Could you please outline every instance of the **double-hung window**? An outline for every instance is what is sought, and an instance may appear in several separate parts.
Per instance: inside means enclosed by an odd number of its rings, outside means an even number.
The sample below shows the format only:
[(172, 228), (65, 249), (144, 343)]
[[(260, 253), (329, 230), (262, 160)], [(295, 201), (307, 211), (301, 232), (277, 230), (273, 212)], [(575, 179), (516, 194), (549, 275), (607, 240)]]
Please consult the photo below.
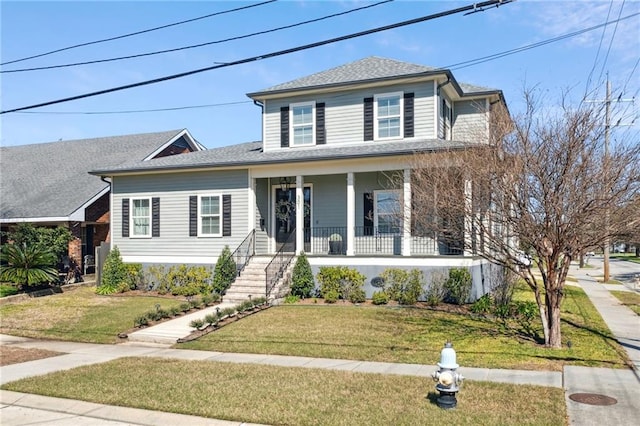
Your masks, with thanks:
[(374, 192), (374, 225), (378, 233), (383, 234), (397, 234), (402, 231), (403, 215), (402, 194), (400, 190), (381, 190)]
[(291, 115), (291, 122), (292, 146), (315, 145), (314, 134), (314, 129), (315, 125), (314, 118), (314, 103), (300, 103), (290, 105)]
[(222, 236), (221, 224), (222, 222), (222, 214), (221, 209), (222, 205), (221, 200), (221, 196), (217, 195), (215, 196), (205, 195), (199, 197), (199, 213), (198, 217), (199, 227), (199, 235), (204, 236), (218, 237)]
[(141, 199), (132, 199), (131, 223), (132, 235), (134, 237), (151, 237), (151, 217), (150, 198), (143, 198)]
[(402, 134), (402, 124), (403, 120), (402, 115), (402, 102), (403, 94), (399, 92), (395, 93), (375, 95), (375, 134), (377, 139), (399, 138)]

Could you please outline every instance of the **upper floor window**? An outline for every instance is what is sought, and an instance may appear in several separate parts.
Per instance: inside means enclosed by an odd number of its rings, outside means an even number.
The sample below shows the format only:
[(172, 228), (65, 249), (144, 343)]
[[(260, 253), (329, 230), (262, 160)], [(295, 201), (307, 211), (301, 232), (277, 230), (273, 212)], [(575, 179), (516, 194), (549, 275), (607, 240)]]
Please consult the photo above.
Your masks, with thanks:
[(446, 140), (450, 140), (452, 136), (452, 132), (451, 128), (453, 119), (452, 118), (453, 112), (451, 106), (449, 102), (446, 98), (442, 97), (441, 99), (440, 116), (440, 137)]
[(375, 117), (374, 122), (376, 139), (399, 138), (402, 134), (402, 93), (396, 93), (382, 94), (374, 96), (375, 102)]
[(314, 138), (314, 103), (302, 103), (300, 104), (291, 104), (291, 120), (292, 146), (297, 146), (312, 145), (315, 143)]
[(221, 226), (222, 220), (221, 201), (221, 197), (217, 195), (218, 196), (200, 196), (199, 211), (198, 219), (199, 223), (199, 235), (204, 236), (210, 236), (217, 237), (222, 236)]
[(151, 217), (150, 198), (143, 198), (141, 199), (132, 199), (131, 223), (132, 235), (134, 237), (151, 237)]

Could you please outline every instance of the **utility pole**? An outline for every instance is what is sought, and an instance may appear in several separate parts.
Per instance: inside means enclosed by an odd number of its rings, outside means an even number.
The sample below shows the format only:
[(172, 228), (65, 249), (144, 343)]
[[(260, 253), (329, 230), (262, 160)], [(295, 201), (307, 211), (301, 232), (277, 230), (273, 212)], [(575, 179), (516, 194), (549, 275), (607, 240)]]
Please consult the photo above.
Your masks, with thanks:
[[(611, 85), (607, 74), (605, 107), (605, 117), (604, 162), (604, 166), (603, 170), (605, 174), (605, 181), (608, 174), (609, 148), (610, 126), (610, 114), (611, 92)], [(608, 283), (610, 276), (609, 254), (610, 246), (609, 230), (610, 214), (609, 206), (608, 205), (605, 214), (605, 234), (603, 257), (604, 257), (603, 268), (604, 272), (603, 283)]]

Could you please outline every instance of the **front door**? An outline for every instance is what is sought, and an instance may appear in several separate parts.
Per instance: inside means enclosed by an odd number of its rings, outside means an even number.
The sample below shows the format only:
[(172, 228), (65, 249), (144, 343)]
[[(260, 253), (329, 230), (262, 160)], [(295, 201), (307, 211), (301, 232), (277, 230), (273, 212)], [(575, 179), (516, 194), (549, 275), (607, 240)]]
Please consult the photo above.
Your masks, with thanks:
[[(286, 243), (285, 252), (296, 252), (296, 244), (295, 235), (290, 234), (296, 230), (296, 188), (291, 188), (284, 190), (280, 188), (276, 188), (275, 193), (274, 211), (275, 219), (275, 228), (276, 250), (279, 250)], [(305, 247), (310, 241), (311, 215), (311, 187), (306, 185), (303, 189), (304, 207), (304, 237)]]

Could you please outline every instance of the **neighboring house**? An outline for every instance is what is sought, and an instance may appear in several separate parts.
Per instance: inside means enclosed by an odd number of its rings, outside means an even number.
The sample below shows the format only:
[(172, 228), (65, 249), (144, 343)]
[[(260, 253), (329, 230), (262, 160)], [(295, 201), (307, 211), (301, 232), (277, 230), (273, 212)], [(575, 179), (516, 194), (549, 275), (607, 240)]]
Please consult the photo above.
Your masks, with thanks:
[[(411, 160), (415, 153), (467, 147), (470, 142), (487, 143), (489, 136), (489, 117), (493, 104), (505, 102), (501, 91), (458, 83), (450, 71), (370, 56), (361, 60), (247, 95), (262, 109), (263, 140), (178, 156), (97, 169), (91, 173), (112, 178), (112, 243), (119, 247), (124, 261), (151, 264), (214, 264), (224, 246), (263, 256), (265, 265), (277, 252), (306, 252), (315, 271), (322, 265), (348, 265), (360, 269), (368, 278), (367, 295), (374, 291), (368, 282), (386, 267), (418, 267), (426, 271), (466, 265), (472, 269), (478, 294), (485, 262), (451, 244), (412, 229), (411, 222)], [(400, 186), (387, 179), (392, 174), (402, 177)], [(267, 276), (267, 294), (271, 284)], [(329, 243), (340, 239), (343, 244)]]
[(110, 214), (109, 209), (110, 183), (87, 172), (100, 167), (114, 167), (134, 159), (144, 162), (154, 158), (160, 158), (204, 149), (185, 129), (162, 132), (66, 141), (7, 147), (0, 147), (0, 223), (2, 231), (9, 231), (18, 223), (31, 223), (35, 226), (67, 226), (75, 238), (70, 244), (69, 255), (80, 263), (86, 255), (93, 255), (96, 246), (109, 239)]

